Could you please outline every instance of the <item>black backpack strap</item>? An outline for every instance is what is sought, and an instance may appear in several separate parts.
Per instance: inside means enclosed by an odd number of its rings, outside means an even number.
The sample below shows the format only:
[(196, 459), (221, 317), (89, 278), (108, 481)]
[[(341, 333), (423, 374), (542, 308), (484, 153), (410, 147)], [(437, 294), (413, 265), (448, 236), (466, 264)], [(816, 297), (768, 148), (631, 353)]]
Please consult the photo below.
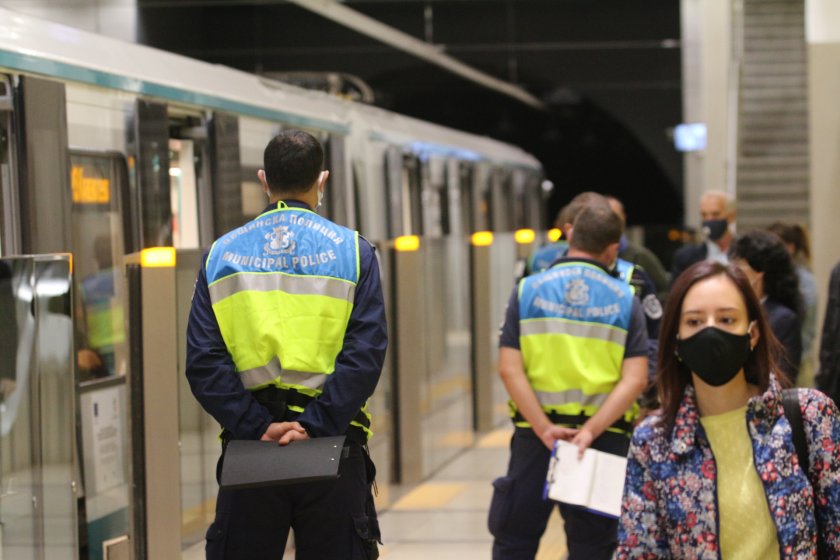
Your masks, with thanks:
[(794, 445), (800, 466), (808, 477), (809, 465), (808, 445), (805, 432), (799, 400), (799, 394), (797, 388), (783, 390), (782, 395), (782, 402), (784, 410), (784, 414), (791, 426)]

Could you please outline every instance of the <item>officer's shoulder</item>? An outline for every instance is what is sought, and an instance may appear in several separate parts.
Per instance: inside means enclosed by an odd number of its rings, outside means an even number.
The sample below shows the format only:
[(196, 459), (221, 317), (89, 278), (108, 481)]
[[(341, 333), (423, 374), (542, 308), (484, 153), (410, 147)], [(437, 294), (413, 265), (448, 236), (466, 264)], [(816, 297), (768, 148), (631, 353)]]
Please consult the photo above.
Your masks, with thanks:
[(371, 242), (361, 234), (358, 234), (358, 236), (360, 247), (365, 246), (369, 247), (374, 253), (377, 250), (376, 245)]

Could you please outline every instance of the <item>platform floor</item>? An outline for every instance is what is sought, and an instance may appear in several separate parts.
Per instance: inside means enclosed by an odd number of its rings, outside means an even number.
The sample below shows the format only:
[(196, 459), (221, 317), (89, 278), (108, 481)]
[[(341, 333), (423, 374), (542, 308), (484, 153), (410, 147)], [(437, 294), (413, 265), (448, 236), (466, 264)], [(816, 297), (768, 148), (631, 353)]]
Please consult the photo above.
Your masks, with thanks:
[[(392, 560), (486, 560), (491, 557), (492, 538), (487, 529), (487, 515), (492, 493), (492, 480), (505, 473), (509, 454), (508, 445), (512, 430), (506, 428), (491, 433), (479, 439), (477, 444), (459, 455), (429, 480), (419, 485), (392, 486), (391, 490), (396, 498), (392, 506), (379, 514), (384, 544), (380, 549), (381, 559)], [(554, 511), (536, 560), (556, 560), (564, 557), (566, 549), (561, 519)], [(197, 560), (204, 559), (202, 542), (184, 551), (183, 560)], [(288, 552), (284, 559), (293, 560), (293, 552)]]

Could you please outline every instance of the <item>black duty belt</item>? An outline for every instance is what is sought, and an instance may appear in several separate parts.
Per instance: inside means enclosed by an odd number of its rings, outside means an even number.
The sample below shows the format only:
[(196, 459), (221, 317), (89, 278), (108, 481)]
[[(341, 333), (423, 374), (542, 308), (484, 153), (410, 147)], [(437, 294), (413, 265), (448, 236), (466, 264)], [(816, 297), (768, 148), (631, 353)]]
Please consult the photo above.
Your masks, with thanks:
[[(592, 417), (583, 413), (576, 415), (561, 414), (553, 411), (545, 413), (553, 424), (557, 424), (577, 426), (581, 426)], [(632, 433), (633, 427), (631, 423), (622, 418), (613, 423), (610, 428), (619, 430), (628, 433)], [(514, 423), (527, 421), (517, 409), (512, 419)]]
[[(316, 398), (302, 393), (293, 388), (286, 389), (273, 386), (269, 386), (252, 392), (252, 394), (259, 403), (266, 408), (273, 418), (278, 421), (294, 421), (300, 413), (289, 408), (294, 407), (303, 409)], [(370, 419), (360, 410), (352, 420), (362, 426), (350, 425), (346, 434), (349, 440), (364, 445), (367, 440), (367, 433), (365, 429), (370, 429)]]

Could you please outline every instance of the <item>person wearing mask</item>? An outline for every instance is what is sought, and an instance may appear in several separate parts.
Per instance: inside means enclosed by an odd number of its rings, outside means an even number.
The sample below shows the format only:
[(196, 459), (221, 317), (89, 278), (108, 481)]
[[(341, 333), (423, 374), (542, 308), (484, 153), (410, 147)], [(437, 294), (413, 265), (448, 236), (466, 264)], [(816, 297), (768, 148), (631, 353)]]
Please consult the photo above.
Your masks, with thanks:
[(727, 262), (727, 253), (734, 236), (733, 232), (736, 214), (734, 197), (726, 192), (714, 190), (704, 192), (700, 200), (700, 209), (702, 224), (702, 228), (706, 238), (704, 242), (697, 244), (687, 245), (678, 249), (674, 255), (671, 276), (671, 283), (675, 282), (678, 276), (687, 268), (693, 264), (705, 260), (712, 260), (723, 263)]
[(798, 279), (789, 254), (780, 238), (773, 233), (765, 230), (754, 230), (736, 238), (729, 248), (729, 258), (745, 272), (767, 315), (771, 330), (782, 346), (782, 353), (776, 360), (782, 373), (793, 383), (797, 382), (802, 353), (801, 327), (802, 307), (798, 285)]
[(706, 261), (691, 266), (674, 282), (666, 306), (661, 333), (658, 384), (663, 406), (661, 415), (648, 417), (634, 432), (628, 457), (627, 474), (619, 526), (617, 558), (623, 560), (650, 558), (814, 559), (819, 546), (826, 558), (840, 558), (840, 441), (840, 412), (830, 399), (812, 389), (799, 389), (793, 405), (799, 404), (810, 466), (807, 471), (800, 465), (794, 444), (794, 435), (781, 398), (785, 377), (777, 375), (776, 344), (759, 301), (745, 274), (736, 266)]
[(828, 294), (819, 353), (819, 371), (815, 379), (816, 387), (827, 394), (840, 406), (840, 263), (839, 261), (831, 271)]
[[(768, 229), (780, 237), (792, 258), (799, 283), (800, 298), (804, 307), (804, 314), (802, 324), (802, 368), (810, 372), (805, 379), (810, 379), (813, 372), (811, 353), (816, 335), (816, 324), (818, 304), (818, 298), (816, 282), (810, 267), (811, 256), (809, 239), (807, 233), (803, 227), (797, 224), (787, 224), (778, 222), (771, 225)], [(800, 378), (804, 373), (800, 371)]]
[[(619, 258), (634, 265), (641, 266), (653, 282), (658, 297), (661, 302), (665, 300), (670, 282), (667, 273), (658, 257), (650, 250), (629, 240), (625, 232), (622, 236), (619, 248)], [(615, 213), (619, 215), (626, 227), (627, 221), (623, 203), (616, 197), (608, 195), (606, 199)]]
[[(573, 442), (582, 452), (589, 447), (625, 456), (637, 407), (634, 402), (647, 384), (647, 342), (643, 312), (629, 285), (610, 274), (607, 267), (615, 261), (623, 224), (605, 203), (584, 207), (575, 218), (569, 234), (569, 252), (546, 271), (524, 278), (512, 293), (500, 337), (499, 372), (509, 394), (512, 419), (515, 426), (507, 475), (496, 480), (487, 526), (494, 537), (493, 559), (534, 558), (554, 503), (542, 499), (551, 450), (557, 438)], [(616, 520), (573, 506), (559, 504), (566, 532), (570, 560), (609, 560), (615, 550)]]
[(186, 374), (197, 401), (223, 426), (221, 466), (227, 442), (234, 439), (271, 441), (283, 445), (310, 438), (346, 435), (336, 480), (252, 489), (219, 489), (215, 520), (206, 533), (208, 560), (274, 560), (282, 556), (290, 529), (294, 528), (297, 560), (376, 558), (379, 532), (371, 491), (375, 470), (366, 450), (372, 420), (366, 404), (378, 382), (387, 346), (387, 331), (379, 269), (372, 245), (355, 233), (314, 213), (321, 201), (329, 171), (322, 171), (324, 152), (319, 142), (307, 132), (288, 130), (271, 139), (264, 152), (265, 167), (257, 174), (270, 201), (262, 215), (218, 239), (202, 261), (195, 287), (188, 326)]

